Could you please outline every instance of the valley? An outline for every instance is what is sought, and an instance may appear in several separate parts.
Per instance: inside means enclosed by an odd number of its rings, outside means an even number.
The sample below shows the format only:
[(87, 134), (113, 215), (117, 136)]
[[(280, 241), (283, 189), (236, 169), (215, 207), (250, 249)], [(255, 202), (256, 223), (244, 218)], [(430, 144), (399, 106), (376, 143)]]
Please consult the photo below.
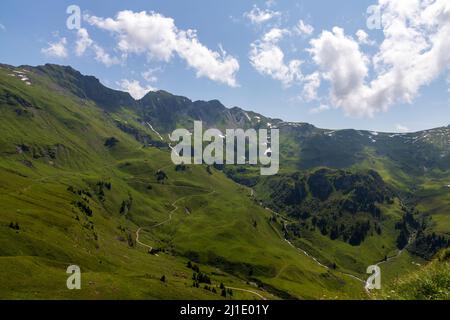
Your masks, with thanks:
[[(48, 65), (36, 67), (0, 65), (0, 283), (0, 299), (364, 299), (379, 298), (378, 294), (364, 291), (367, 266), (379, 263), (385, 288), (395, 287), (399, 277), (424, 270), (429, 262), (450, 245), (450, 187), (450, 127), (406, 134), (378, 133), (354, 130), (326, 130), (304, 123), (289, 123), (235, 107), (228, 109), (217, 101), (194, 101), (162, 91), (151, 92), (140, 100), (133, 99), (129, 94), (104, 87), (96, 78), (83, 75), (70, 67)], [(280, 172), (273, 176), (260, 176), (259, 166), (207, 164), (193, 165), (171, 163), (169, 134), (176, 128), (185, 128), (193, 133), (193, 122), (200, 120), (208, 127), (221, 129), (280, 128)], [(80, 266), (82, 273), (82, 290), (66, 289), (66, 267), (73, 264)], [(27, 81), (10, 74), (26, 74)]]

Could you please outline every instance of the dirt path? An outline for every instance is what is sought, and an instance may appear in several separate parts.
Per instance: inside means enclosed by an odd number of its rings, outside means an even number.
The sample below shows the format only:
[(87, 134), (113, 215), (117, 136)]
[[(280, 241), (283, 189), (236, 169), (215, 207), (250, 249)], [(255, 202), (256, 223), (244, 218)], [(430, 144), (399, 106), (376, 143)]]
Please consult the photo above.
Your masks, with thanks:
[[(331, 268), (319, 262), (317, 258), (313, 256), (304, 250), (299, 248), (295, 246), (287, 239), (283, 237), (276, 231), (277, 234), (283, 239), (291, 246), (301, 252), (308, 257), (312, 259), (315, 263), (324, 268), (328, 270)], [(389, 257), (385, 260), (380, 261), (375, 265), (379, 266), (385, 263), (396, 259), (400, 257), (403, 251), (414, 241), (415, 233), (413, 233), (409, 239), (406, 247), (398, 251), (396, 255)], [(369, 277), (366, 281), (352, 274), (338, 271), (343, 275), (350, 277), (354, 279), (363, 283), (364, 284), (364, 288), (367, 294), (371, 293), (369, 288)], [(280, 214), (274, 211), (269, 208), (264, 208), (271, 212), (284, 219)], [(254, 198), (254, 190), (250, 189), (251, 193), (250, 196)]]
[(213, 190), (212, 191), (204, 195), (202, 194), (185, 196), (178, 199), (174, 201), (171, 205), (173, 208), (169, 213), (169, 215), (167, 219), (152, 226), (148, 228), (144, 228), (140, 227), (136, 232), (136, 243), (137, 243), (143, 246), (152, 250), (153, 247), (143, 243), (139, 241), (139, 237), (140, 233), (142, 230), (147, 231), (155, 228), (170, 222), (175, 211), (179, 209), (179, 208), (176, 204), (181, 201), (183, 200), (191, 197), (206, 196), (210, 195), (216, 192), (217, 191)]
[[(174, 201), (171, 205), (174, 209), (169, 212), (169, 215), (167, 219), (157, 224), (152, 226), (148, 229), (139, 228), (136, 232), (136, 243), (151, 250), (153, 249), (153, 247), (144, 243), (143, 243), (139, 240), (139, 236), (141, 231), (144, 230), (144, 231), (152, 229), (167, 223), (170, 222), (175, 211), (179, 209), (177, 205), (177, 203), (183, 200), (191, 197), (206, 196), (213, 194), (217, 191), (213, 190), (206, 194), (191, 195), (182, 197)], [(267, 300), (267, 298), (266, 298), (260, 294), (258, 292), (247, 289), (234, 287), (227, 287), (225, 288), (237, 291), (246, 292), (255, 295), (261, 299), (262, 300)]]
[(254, 291), (240, 288), (231, 287), (227, 287), (225, 288), (237, 291), (245, 292), (253, 294), (257, 296), (262, 300), (267, 300), (267, 298), (266, 298), (260, 294)]
[[(304, 250), (293, 245), (289, 240), (282, 236), (276, 230), (276, 232), (281, 239), (285, 241), (292, 247), (298, 251), (299, 251), (309, 258), (313, 260), (316, 264), (323, 268), (327, 270), (331, 269), (327, 266), (323, 264), (315, 257), (311, 254)], [(366, 281), (352, 274), (340, 271), (336, 271), (343, 275), (354, 279), (365, 284), (367, 282)], [(284, 220), (284, 218), (278, 213), (266, 207), (265, 209), (270, 212), (275, 214), (280, 217)], [(249, 195), (254, 198), (255, 193), (253, 189), (250, 189), (251, 194)]]
[(139, 234), (142, 228), (139, 228), (136, 232), (136, 243), (141, 244), (139, 245), (143, 246), (145, 247), (150, 249), (148, 250), (150, 250), (154, 249), (150, 246), (141, 242), (139, 239)]

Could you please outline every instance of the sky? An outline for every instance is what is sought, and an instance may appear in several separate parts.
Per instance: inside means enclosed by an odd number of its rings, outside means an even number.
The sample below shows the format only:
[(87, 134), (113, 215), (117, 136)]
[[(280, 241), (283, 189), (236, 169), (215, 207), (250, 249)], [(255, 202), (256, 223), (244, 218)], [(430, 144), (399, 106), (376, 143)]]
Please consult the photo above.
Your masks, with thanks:
[(350, 128), (392, 132), (418, 131), (450, 124), (450, 2), (446, 0), (351, 0), (341, 1), (319, 0), (310, 1), (288, 0), (196, 0), (64, 1), (49, 1), (1, 0), (0, 5), (0, 63), (15, 65), (38, 65), (53, 63), (71, 66), (84, 74), (96, 76), (105, 86), (129, 92), (137, 100), (151, 90), (164, 90), (196, 100), (219, 100), (227, 107), (235, 106), (287, 121), (308, 122), (322, 128), (339, 129)]

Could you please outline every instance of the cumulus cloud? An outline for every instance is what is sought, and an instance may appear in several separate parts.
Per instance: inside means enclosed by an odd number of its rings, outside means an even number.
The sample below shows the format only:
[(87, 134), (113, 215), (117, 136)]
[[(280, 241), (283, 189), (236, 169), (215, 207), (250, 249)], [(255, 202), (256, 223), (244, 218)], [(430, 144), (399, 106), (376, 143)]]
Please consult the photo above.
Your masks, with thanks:
[(81, 56), (85, 53), (86, 49), (92, 45), (93, 41), (90, 37), (87, 30), (83, 28), (81, 28), (77, 31), (76, 50), (76, 54), (77, 56)]
[(318, 106), (318, 107), (310, 109), (309, 113), (312, 114), (317, 114), (327, 111), (331, 109), (328, 105), (322, 104)]
[[(273, 11), (269, 9), (260, 9), (258, 6), (254, 5), (251, 11), (244, 13), (244, 17), (245, 17), (250, 20), (251, 23), (256, 24), (261, 24), (267, 22), (272, 19), (276, 17), (281, 15), (281, 13), (277, 11)], [(270, 7), (271, 3), (269, 3)]]
[(396, 131), (401, 133), (405, 133), (410, 132), (410, 129), (407, 127), (403, 125), (399, 124), (397, 124), (396, 127)]
[(294, 29), (299, 35), (305, 35), (307, 36), (312, 35), (313, 31), (314, 33), (314, 28), (310, 25), (305, 23), (303, 20), (300, 20), (297, 24)]
[(270, 31), (263, 35), (263, 37), (251, 44), (251, 49), (249, 57), (252, 65), (260, 74), (267, 75), (273, 78), (273, 79), (281, 81), (286, 86), (290, 86), (293, 82), (302, 78), (302, 73), (300, 67), (303, 61), (295, 59), (285, 63), (285, 57), (284, 53), (277, 43), (289, 32), (284, 29), (272, 28)]
[(84, 28), (80, 28), (77, 32), (76, 48), (75, 51), (77, 56), (81, 56), (85, 53), (88, 48), (92, 49), (95, 55), (95, 59), (103, 64), (108, 67), (120, 63), (120, 61), (118, 58), (110, 56), (104, 49), (93, 41), (90, 37), (88, 31)]
[(303, 92), (302, 96), (305, 101), (309, 102), (318, 99), (317, 92), (321, 84), (320, 72), (315, 72), (311, 74), (304, 77), (304, 83)]
[(319, 67), (323, 79), (329, 81), (331, 86), (330, 101), (334, 106), (344, 109), (347, 114), (361, 116), (372, 116), (378, 112), (387, 110), (395, 103), (411, 103), (418, 94), (421, 88), (427, 85), (449, 70), (450, 64), (450, 41), (450, 2), (446, 0), (414, 0), (379, 0), (379, 4), (382, 15), (384, 39), (373, 57), (367, 57), (360, 48), (358, 42), (351, 37), (345, 34), (344, 30), (336, 27), (331, 31), (323, 31), (317, 39), (312, 39), (309, 51), (314, 61)]
[(356, 32), (356, 36), (358, 40), (359, 44), (374, 45), (375, 45), (375, 41), (371, 40), (370, 40), (369, 36), (364, 30), (360, 29)]
[(368, 111), (361, 108), (360, 96), (364, 94), (364, 80), (368, 73), (368, 59), (359, 49), (359, 45), (351, 38), (346, 36), (343, 29), (335, 27), (332, 32), (328, 31), (323, 31), (319, 38), (311, 40), (311, 47), (309, 50), (315, 63), (319, 66), (322, 73), (322, 77), (331, 83), (331, 100), (334, 105), (343, 107), (349, 113), (363, 113)]
[(108, 54), (103, 48), (96, 44), (93, 44), (92, 48), (93, 48), (95, 56), (95, 59), (103, 64), (108, 67), (120, 63), (120, 61), (117, 57), (113, 57)]
[(40, 49), (42, 53), (49, 57), (62, 58), (67, 58), (68, 56), (67, 47), (66, 49), (67, 42), (66, 38), (62, 37), (59, 41), (55, 42), (52, 42), (48, 43), (48, 47)]
[(122, 79), (122, 80), (117, 83), (120, 87), (122, 89), (127, 92), (129, 92), (132, 97), (137, 100), (138, 100), (144, 97), (147, 93), (151, 91), (155, 91), (156, 89), (150, 86), (142, 86), (139, 81), (135, 80)]
[(147, 82), (152, 83), (157, 81), (158, 79), (156, 75), (154, 74), (159, 71), (160, 71), (160, 68), (151, 68), (141, 73), (141, 75)]
[(200, 43), (197, 38), (195, 31), (190, 30), (179, 32), (178, 36), (177, 51), (178, 55), (186, 61), (190, 67), (196, 70), (196, 77), (206, 77), (214, 81), (224, 83), (232, 87), (238, 86), (237, 85), (235, 74), (239, 68), (239, 64), (236, 59), (225, 52), (221, 46), (220, 47), (221, 53), (216, 52), (209, 49)]
[(85, 16), (85, 19), (92, 25), (112, 33), (116, 36), (118, 40), (117, 49), (126, 57), (131, 54), (145, 54), (151, 59), (168, 62), (176, 55), (185, 60), (189, 66), (195, 70), (198, 77), (206, 77), (214, 81), (224, 83), (230, 86), (237, 86), (236, 74), (239, 69), (239, 64), (237, 60), (222, 50), (219, 52), (211, 50), (205, 46), (199, 41), (195, 30), (178, 30), (173, 19), (154, 12), (135, 12), (127, 10), (125, 11), (120, 11), (115, 18), (102, 18), (94, 16)]

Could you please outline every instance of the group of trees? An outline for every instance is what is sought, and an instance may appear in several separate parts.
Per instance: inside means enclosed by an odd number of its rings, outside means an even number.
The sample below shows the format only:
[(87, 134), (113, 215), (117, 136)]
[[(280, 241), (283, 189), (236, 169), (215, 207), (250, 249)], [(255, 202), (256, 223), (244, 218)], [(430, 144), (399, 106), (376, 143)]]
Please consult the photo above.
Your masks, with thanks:
[(9, 224), (9, 228), (13, 229), (14, 230), (19, 231), (20, 229), (19, 223), (17, 222), (12, 222)]
[(130, 196), (129, 194), (128, 199), (122, 201), (122, 203), (119, 212), (123, 215), (127, 215), (128, 213), (131, 209), (133, 201), (133, 199), (131, 195)]
[[(210, 291), (213, 293), (217, 293), (216, 287), (212, 286), (212, 282), (210, 278), (207, 274), (201, 272), (199, 267), (197, 266), (199, 265), (194, 264), (190, 261), (189, 261), (186, 266), (190, 269), (194, 271), (192, 278), (193, 282), (193, 287), (196, 288), (200, 288), (201, 284), (205, 284), (203, 287), (203, 289)], [(224, 287), (226, 286), (222, 283), (221, 282), (219, 287), (221, 291), (221, 295), (222, 297), (233, 296), (233, 292), (231, 289)]]
[(184, 164), (180, 164), (175, 166), (175, 171), (179, 172), (183, 172), (187, 170), (187, 166)]
[(106, 140), (104, 144), (105, 147), (110, 148), (114, 147), (119, 141), (118, 139), (114, 137), (111, 137), (107, 139)]
[(100, 181), (96, 183), (94, 187), (94, 191), (100, 201), (103, 202), (105, 201), (105, 194), (104, 189), (110, 190), (112, 189), (112, 185), (111, 182)]
[(81, 201), (76, 201), (72, 203), (75, 207), (77, 207), (80, 211), (86, 215), (86, 216), (91, 217), (93, 216), (93, 212), (89, 205)]
[(193, 287), (199, 288), (202, 283), (210, 285), (212, 284), (211, 280), (209, 276), (205, 274), (200, 272), (201, 273), (193, 273), (192, 279), (193, 281)]
[(416, 239), (411, 249), (413, 252), (425, 258), (430, 259), (441, 249), (450, 247), (450, 238), (447, 236), (442, 234), (440, 235), (434, 232), (430, 233), (422, 231), (419, 231), (416, 237)]
[(168, 177), (166, 173), (162, 170), (158, 170), (155, 174), (155, 176), (157, 180), (158, 183), (164, 183), (164, 181), (168, 179)]
[(352, 245), (356, 246), (362, 243), (369, 234), (382, 234), (382, 213), (379, 207), (381, 203), (393, 204), (393, 193), (378, 173), (372, 170), (355, 172), (343, 170), (321, 169), (311, 172), (298, 172), (291, 174), (282, 174), (265, 181), (261, 184), (262, 194), (268, 194), (265, 204), (278, 212), (282, 212), (298, 220), (287, 227), (286, 236), (300, 237), (304, 229), (311, 231), (317, 230), (333, 240), (340, 239)]
[(188, 261), (187, 266), (187, 268), (191, 269), (196, 272), (199, 273), (200, 271), (199, 267), (197, 266), (199, 265), (194, 264), (190, 261)]
[(80, 189), (76, 189), (72, 186), (69, 186), (66, 190), (74, 194), (82, 197), (85, 196), (89, 198), (92, 198), (92, 195), (90, 191), (88, 190)]
[(221, 296), (225, 298), (227, 297), (227, 295), (231, 297), (232, 295), (233, 297), (233, 293), (232, 289), (228, 288), (225, 287), (223, 283), (221, 283), (219, 287), (221, 290)]

